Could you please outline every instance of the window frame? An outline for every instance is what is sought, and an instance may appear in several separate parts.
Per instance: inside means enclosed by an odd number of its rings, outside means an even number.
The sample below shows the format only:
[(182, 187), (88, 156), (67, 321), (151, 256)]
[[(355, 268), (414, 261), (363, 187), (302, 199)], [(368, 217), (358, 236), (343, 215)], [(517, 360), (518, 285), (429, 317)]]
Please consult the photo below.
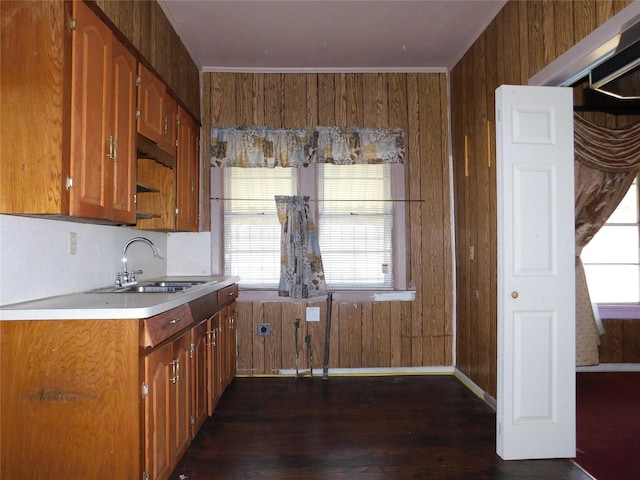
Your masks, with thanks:
[[(640, 302), (599, 302), (595, 304), (602, 319), (636, 319), (640, 318)], [(635, 179), (630, 188), (636, 188), (636, 223), (605, 222), (603, 228), (608, 224), (612, 226), (627, 226), (634, 225), (638, 231), (638, 243), (637, 247), (640, 252), (640, 173)], [(593, 265), (611, 265), (611, 262), (603, 263), (593, 263), (583, 262), (584, 266)], [(637, 264), (633, 263), (632, 265), (638, 265), (639, 269), (638, 274), (640, 277), (640, 259)], [(631, 264), (629, 263), (615, 263), (614, 265)]]
[[(390, 292), (407, 290), (407, 279), (406, 224), (406, 211), (404, 199), (405, 186), (404, 164), (389, 164), (390, 168), (391, 195), (393, 200), (392, 255), (393, 287), (374, 290), (365, 288), (356, 290), (338, 289), (331, 291), (346, 292), (358, 292), (367, 296), (367, 292)], [(224, 200), (223, 191), (224, 175), (223, 168), (211, 167), (211, 205), (212, 269), (213, 274), (224, 275), (225, 268), (224, 261)], [(318, 213), (317, 208), (317, 192), (315, 168), (297, 168), (297, 191), (309, 196), (312, 207), (312, 217), (317, 226)], [(277, 288), (253, 286), (246, 286), (240, 288), (251, 291), (272, 292), (277, 292)]]

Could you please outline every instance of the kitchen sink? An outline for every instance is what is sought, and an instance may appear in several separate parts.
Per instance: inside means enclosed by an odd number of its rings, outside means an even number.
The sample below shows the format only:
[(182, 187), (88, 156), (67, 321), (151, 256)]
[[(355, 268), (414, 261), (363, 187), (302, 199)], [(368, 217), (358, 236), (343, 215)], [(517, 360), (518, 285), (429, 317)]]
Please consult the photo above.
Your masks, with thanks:
[(206, 282), (203, 281), (156, 281), (152, 282), (143, 282), (139, 284), (144, 287), (148, 286), (155, 287), (172, 287), (181, 288), (179, 287), (187, 288), (196, 285), (201, 284)]
[(114, 287), (109, 287), (93, 290), (94, 293), (174, 293), (181, 292), (196, 285), (208, 283), (204, 281), (188, 280), (183, 281), (179, 280), (175, 281), (149, 281), (141, 282), (135, 285), (120, 288)]

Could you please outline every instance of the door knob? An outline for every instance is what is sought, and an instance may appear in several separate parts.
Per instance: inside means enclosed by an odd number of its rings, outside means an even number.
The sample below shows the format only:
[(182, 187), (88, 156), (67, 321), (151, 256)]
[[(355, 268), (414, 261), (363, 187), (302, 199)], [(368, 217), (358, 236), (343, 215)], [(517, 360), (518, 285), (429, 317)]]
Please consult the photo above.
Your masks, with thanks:
[(512, 298), (518, 298), (519, 294), (517, 291), (512, 291), (511, 294)]

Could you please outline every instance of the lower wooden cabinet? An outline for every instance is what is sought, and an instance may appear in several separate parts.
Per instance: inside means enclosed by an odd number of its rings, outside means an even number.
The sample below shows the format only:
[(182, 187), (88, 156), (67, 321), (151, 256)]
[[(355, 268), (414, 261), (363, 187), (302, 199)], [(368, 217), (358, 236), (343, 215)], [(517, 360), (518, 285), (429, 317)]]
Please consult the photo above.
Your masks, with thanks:
[(208, 415), (212, 414), (218, 400), (235, 373), (235, 342), (234, 317), (237, 286), (233, 286), (236, 293), (226, 297), (225, 304), (220, 310), (216, 292), (159, 315), (145, 319), (0, 321), (0, 367), (2, 374), (0, 385), (0, 438), (11, 440), (0, 442), (0, 478), (14, 479), (62, 478), (66, 480), (167, 479), (189, 447), (192, 439)]
[(191, 426), (192, 368), (191, 345), (192, 331), (187, 331), (178, 338), (145, 356), (145, 386), (143, 387), (145, 398), (145, 472), (150, 479), (167, 479), (188, 448), (192, 439)]
[(192, 365), (192, 390), (191, 431), (193, 439), (209, 414), (209, 399), (213, 394), (209, 388), (209, 351), (208, 320), (205, 320), (192, 329), (192, 357), (191, 361)]

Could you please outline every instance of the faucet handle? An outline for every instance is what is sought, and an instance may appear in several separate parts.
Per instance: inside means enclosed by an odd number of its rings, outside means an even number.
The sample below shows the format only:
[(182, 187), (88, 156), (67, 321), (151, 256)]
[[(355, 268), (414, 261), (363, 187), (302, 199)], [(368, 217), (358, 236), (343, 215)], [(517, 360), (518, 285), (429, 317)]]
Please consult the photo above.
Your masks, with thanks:
[(143, 272), (143, 270), (139, 269), (141, 270), (134, 270), (129, 272), (129, 282), (136, 282), (136, 280), (135, 275), (144, 273)]
[(120, 272), (118, 272), (116, 273), (115, 286), (117, 288), (121, 288), (122, 286), (122, 281)]

